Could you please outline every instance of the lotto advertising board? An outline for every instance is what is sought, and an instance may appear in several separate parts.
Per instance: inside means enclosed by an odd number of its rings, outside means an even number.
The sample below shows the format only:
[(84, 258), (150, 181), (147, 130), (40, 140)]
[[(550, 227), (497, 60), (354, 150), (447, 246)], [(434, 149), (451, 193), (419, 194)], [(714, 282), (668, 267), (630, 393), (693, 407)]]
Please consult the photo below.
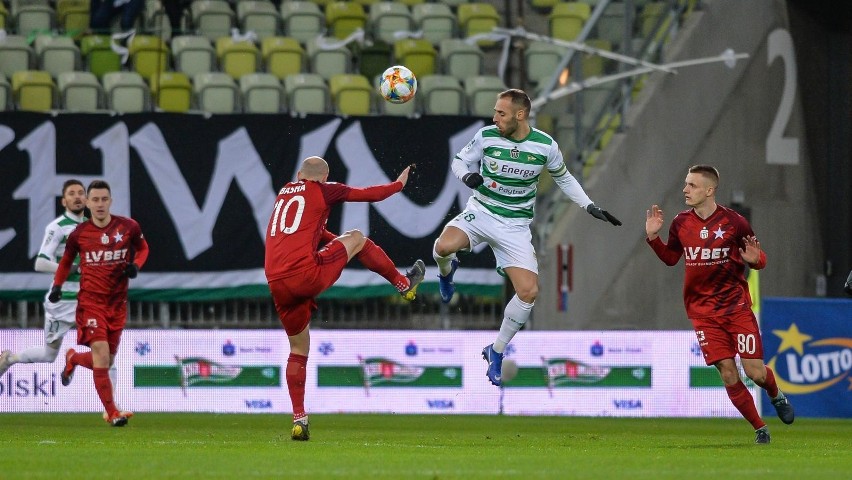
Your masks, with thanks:
[[(764, 353), (768, 365), (774, 369), (777, 383), (790, 399), (798, 415), (809, 417), (829, 417), (852, 418), (852, 300), (842, 299), (794, 299), (766, 298), (762, 305), (762, 325), (764, 333)], [(769, 416), (772, 406), (765, 400), (763, 413)]]
[[(317, 413), (345, 412), (611, 416), (739, 416), (730, 403), (714, 369), (704, 365), (692, 331), (619, 332), (520, 332), (510, 346), (506, 362), (517, 366), (517, 373), (500, 389), (487, 382), (481, 350), (494, 340), (496, 332), (313, 330), (307, 374), (306, 404), (309, 411)], [(240, 413), (292, 411), (286, 385), (286, 363), (289, 352), (285, 333), (279, 330), (129, 330), (124, 333), (117, 358), (118, 376), (116, 395), (119, 407), (137, 412), (163, 411)], [(95, 412), (101, 409), (93, 388), (91, 372), (79, 367), (70, 386), (63, 387), (58, 379), (64, 362), (61, 355), (54, 364), (16, 364), (0, 378), (0, 412)], [(0, 330), (0, 345), (15, 351), (43, 342), (41, 330)], [(76, 343), (73, 331), (66, 336), (62, 352)]]

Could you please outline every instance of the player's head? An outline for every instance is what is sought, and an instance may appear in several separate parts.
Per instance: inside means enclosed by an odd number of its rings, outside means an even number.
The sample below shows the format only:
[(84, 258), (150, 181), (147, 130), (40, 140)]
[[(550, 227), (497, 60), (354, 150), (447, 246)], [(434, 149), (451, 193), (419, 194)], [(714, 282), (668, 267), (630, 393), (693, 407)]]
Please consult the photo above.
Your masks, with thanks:
[(81, 181), (74, 179), (69, 179), (64, 182), (62, 192), (62, 198), (61, 202), (63, 207), (69, 212), (75, 215), (81, 215), (86, 205), (86, 192)]
[(528, 95), (522, 90), (518, 89), (509, 89), (498, 94), (496, 103), (494, 108), (495, 112), (492, 120), (499, 130), (502, 137), (512, 138), (519, 140), (523, 139), (529, 132), (528, 119), (531, 108), (531, 102)]
[(94, 180), (89, 185), (87, 189), (87, 206), (91, 212), (92, 218), (96, 223), (101, 223), (108, 222), (110, 218), (111, 196), (111, 190), (109, 185), (106, 181), (100, 180)]
[(304, 160), (300, 169), (297, 174), (297, 180), (312, 180), (321, 182), (325, 182), (327, 180), (329, 173), (329, 168), (327, 163), (323, 158), (316, 156), (311, 156)]
[(715, 196), (719, 181), (719, 174), (717, 169), (708, 165), (696, 165), (689, 168), (685, 183), (683, 190), (685, 197), (685, 203), (692, 207), (698, 207), (709, 201), (715, 203)]

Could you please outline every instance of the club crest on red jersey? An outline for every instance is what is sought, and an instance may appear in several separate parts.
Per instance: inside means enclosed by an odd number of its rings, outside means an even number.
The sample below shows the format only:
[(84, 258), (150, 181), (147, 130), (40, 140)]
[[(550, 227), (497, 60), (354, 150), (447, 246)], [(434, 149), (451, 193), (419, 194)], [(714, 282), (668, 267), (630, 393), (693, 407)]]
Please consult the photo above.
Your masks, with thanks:
[(709, 236), (709, 233), (706, 227), (706, 226), (700, 230), (699, 235), (702, 240), (706, 240)]

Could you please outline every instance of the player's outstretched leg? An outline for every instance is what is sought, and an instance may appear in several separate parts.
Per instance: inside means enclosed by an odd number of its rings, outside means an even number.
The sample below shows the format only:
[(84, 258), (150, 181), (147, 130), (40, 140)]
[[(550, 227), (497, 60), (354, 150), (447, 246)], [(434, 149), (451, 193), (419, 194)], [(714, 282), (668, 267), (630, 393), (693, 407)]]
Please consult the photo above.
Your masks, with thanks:
[(451, 270), (446, 276), (438, 275), (439, 283), (439, 290), (443, 303), (449, 303), (452, 298), (455, 291), (455, 286), (453, 282), (453, 277), (459, 265), (458, 259), (453, 259), (451, 262)]
[(11, 356), (12, 352), (8, 350), (3, 350), (0, 354), (0, 377), (9, 369), (12, 364), (9, 360)]
[(774, 399), (771, 402), (775, 409), (779, 418), (784, 424), (792, 424), (795, 418), (794, 409), (785, 395), (779, 391), (779, 396)]
[(66, 361), (65, 366), (61, 374), (61, 382), (63, 386), (68, 386), (71, 382), (73, 378), (75, 366), (71, 361), (71, 357), (77, 352), (73, 348), (69, 348), (66, 352), (65, 359)]
[(767, 427), (765, 426), (755, 431), (756, 436), (755, 441), (756, 444), (770, 444), (770, 435)]
[(307, 417), (293, 422), (293, 428), (292, 426), (291, 436), (292, 440), (299, 441), (308, 441), (310, 436), (308, 422)]
[(488, 363), (487, 376), (493, 385), (498, 386), (502, 386), (502, 369), (503, 353), (497, 353), (493, 348), (493, 343), (483, 348), (482, 354), (483, 358)]
[(409, 281), (409, 287), (401, 292), (400, 293), (405, 300), (411, 301), (416, 298), (416, 291), (418, 286), (425, 279), (425, 263), (419, 258), (405, 274)]

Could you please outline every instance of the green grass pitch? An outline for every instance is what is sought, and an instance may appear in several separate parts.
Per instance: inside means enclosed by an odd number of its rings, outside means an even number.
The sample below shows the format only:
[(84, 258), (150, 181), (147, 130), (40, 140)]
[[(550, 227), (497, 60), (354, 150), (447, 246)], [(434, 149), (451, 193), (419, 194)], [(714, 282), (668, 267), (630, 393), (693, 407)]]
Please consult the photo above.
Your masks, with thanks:
[(346, 479), (607, 479), (838, 479), (852, 476), (852, 421), (799, 418), (789, 427), (775, 419), (770, 419), (771, 445), (754, 445), (751, 427), (742, 419), (651, 419), (435, 415), (311, 415), (311, 441), (298, 443), (289, 439), (290, 415), (184, 414), (140, 413), (125, 428), (111, 428), (102, 421), (99, 414), (0, 414), (0, 479), (60, 479), (105, 478), (128, 479), (271, 479), (275, 478)]

